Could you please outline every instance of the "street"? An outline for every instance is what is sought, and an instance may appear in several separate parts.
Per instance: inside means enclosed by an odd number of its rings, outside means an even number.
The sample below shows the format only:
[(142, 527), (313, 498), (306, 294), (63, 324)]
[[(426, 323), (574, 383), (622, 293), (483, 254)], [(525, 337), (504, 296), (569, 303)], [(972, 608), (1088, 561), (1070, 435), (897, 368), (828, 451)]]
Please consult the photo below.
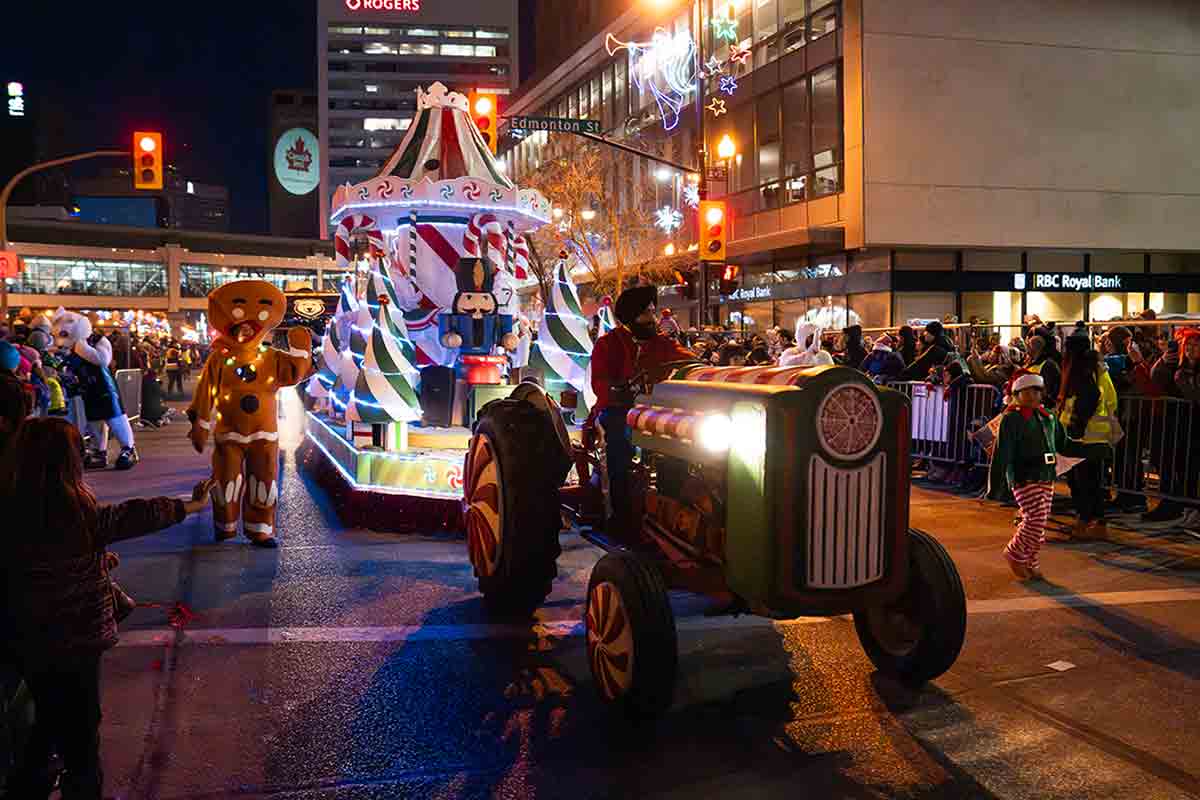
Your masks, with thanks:
[[(1000, 556), (1011, 511), (914, 487), (913, 525), (936, 533), (951, 551), (966, 582), (970, 613), (966, 647), (951, 673), (916, 693), (874, 674), (847, 618), (774, 624), (755, 618), (705, 617), (703, 601), (675, 594), (680, 646), (680, 680), (674, 710), (657, 726), (631, 728), (608, 719), (591, 686), (580, 622), (588, 575), (600, 552), (574, 536), (565, 536), (555, 591), (533, 625), (493, 624), (484, 615), (461, 539), (449, 536), (401, 536), (343, 529), (323, 504), (323, 493), (294, 466), (300, 416), (292, 404), (286, 418), (279, 551), (253, 550), (244, 539), (214, 545), (207, 512), (170, 531), (122, 544), (118, 580), (143, 604), (123, 626), (122, 643), (105, 657), (102, 744), (109, 795), (124, 798), (295, 797), (736, 798), (1171, 798), (1200, 796), (1200, 770), (1191, 748), (1200, 730), (1193, 704), (1200, 696), (1200, 585), (1187, 551), (1128, 545), (1049, 545), (1043, 560), (1048, 582), (1024, 587), (1013, 582)], [(138, 434), (144, 461), (133, 471), (89, 474), (102, 498), (184, 493), (208, 468), (186, 443), (186, 421)]]

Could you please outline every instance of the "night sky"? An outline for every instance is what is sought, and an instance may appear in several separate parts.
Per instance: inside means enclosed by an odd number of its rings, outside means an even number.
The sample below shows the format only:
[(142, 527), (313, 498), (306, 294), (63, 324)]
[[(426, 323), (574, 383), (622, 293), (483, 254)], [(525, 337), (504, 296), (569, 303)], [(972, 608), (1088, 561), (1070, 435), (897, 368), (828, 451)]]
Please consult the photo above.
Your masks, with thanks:
[(141, 127), (164, 130), (167, 157), (190, 180), (228, 185), (231, 195), (233, 230), (258, 233), (267, 232), (266, 133), (269, 92), (275, 88), (312, 87), (315, 83), (315, 5), (307, 2), (69, 2), (5, 4), (6, 37), (0, 52), (0, 77), (24, 82), (30, 100), (63, 105), (68, 123), (64, 136), (52, 149), (78, 152), (99, 147), (127, 147), (131, 132)]
[[(307, 0), (185, 2), (135, 2), (33, 1), (5, 3), (3, 19), (6, 33), (0, 52), (0, 81), (22, 81), (31, 100), (62, 105), (68, 122), (62, 141), (52, 141), (48, 157), (110, 146), (127, 147), (133, 129), (164, 130), (168, 161), (193, 181), (226, 185), (230, 188), (233, 232), (267, 233), (267, 134), (268, 102), (271, 89), (315, 88), (315, 3)], [(532, 0), (521, 0), (523, 23), (530, 25)], [(533, 36), (524, 36), (523, 55), (529, 68)], [(73, 174), (84, 174), (97, 168), (80, 165)]]

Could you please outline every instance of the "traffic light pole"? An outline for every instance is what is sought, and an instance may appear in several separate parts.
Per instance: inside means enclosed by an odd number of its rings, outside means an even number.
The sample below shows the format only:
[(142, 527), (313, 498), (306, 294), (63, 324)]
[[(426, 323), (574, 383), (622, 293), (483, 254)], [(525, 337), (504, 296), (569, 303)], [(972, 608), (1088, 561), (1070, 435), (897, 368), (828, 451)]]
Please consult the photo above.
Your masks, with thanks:
[[(7, 206), (12, 193), (19, 182), (29, 175), (43, 170), (79, 161), (101, 157), (119, 157), (128, 158), (130, 154), (128, 150), (98, 150), (35, 164), (19, 172), (11, 178), (0, 193), (0, 251), (7, 250), (9, 245), (7, 230)], [(7, 325), (9, 308), (7, 281), (6, 277), (0, 280), (0, 321)]]

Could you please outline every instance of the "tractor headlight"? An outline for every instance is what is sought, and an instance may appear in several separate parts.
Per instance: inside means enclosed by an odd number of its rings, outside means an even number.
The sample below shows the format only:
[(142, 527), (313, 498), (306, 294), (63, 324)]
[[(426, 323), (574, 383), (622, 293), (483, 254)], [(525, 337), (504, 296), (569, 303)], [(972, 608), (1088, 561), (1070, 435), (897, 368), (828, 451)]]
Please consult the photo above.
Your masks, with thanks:
[(699, 424), (697, 431), (697, 442), (708, 451), (715, 452), (723, 452), (728, 450), (732, 441), (733, 425), (729, 417), (723, 414), (710, 414), (703, 417)]

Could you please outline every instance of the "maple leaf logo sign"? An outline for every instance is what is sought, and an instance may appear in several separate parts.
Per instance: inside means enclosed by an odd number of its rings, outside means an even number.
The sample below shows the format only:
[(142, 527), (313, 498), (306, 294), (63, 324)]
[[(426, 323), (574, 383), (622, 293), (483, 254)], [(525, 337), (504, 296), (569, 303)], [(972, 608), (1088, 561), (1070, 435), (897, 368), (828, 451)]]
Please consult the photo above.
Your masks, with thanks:
[(296, 141), (285, 153), (289, 169), (301, 172), (309, 172), (313, 158), (311, 152), (306, 149), (303, 139), (301, 137), (297, 137)]

